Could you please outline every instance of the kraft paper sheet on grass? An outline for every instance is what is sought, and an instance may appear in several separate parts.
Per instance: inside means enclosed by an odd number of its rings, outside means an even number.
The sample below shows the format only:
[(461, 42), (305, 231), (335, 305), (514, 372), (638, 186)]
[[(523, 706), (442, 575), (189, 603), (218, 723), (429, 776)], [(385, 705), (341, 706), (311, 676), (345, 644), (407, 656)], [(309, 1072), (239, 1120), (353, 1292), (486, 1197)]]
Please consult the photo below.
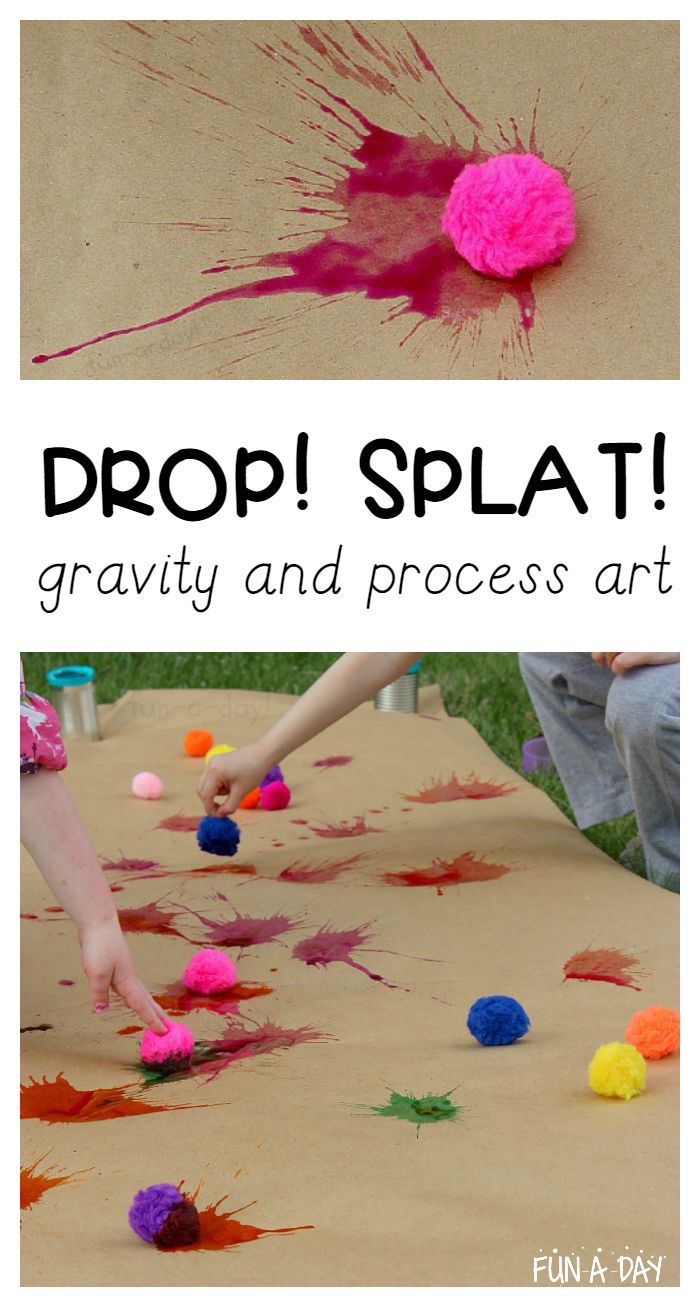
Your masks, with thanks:
[[(191, 690), (131, 693), (102, 712), (104, 740), (70, 743), (67, 779), (108, 873), (140, 975), (173, 1014), (188, 1004), (178, 980), (195, 944), (225, 945), (238, 966), (237, 992), (183, 1012), (197, 1039), (208, 1044), (210, 1057), (183, 1078), (148, 1084), (138, 1065), (138, 1021), (115, 1002), (104, 1020), (90, 1014), (73, 930), (28, 859), (23, 866), (23, 1028), (24, 1104), (22, 1159), (32, 1205), (22, 1212), (23, 1281), (29, 1285), (528, 1285), (538, 1253), (662, 1255), (662, 1283), (677, 1283), (678, 1056), (649, 1064), (647, 1093), (627, 1103), (599, 1098), (587, 1088), (587, 1065), (598, 1044), (621, 1038), (631, 1012), (650, 1003), (677, 1006), (677, 898), (618, 867), (574, 829), (549, 799), (504, 766), (464, 720), (446, 718), (436, 687), (427, 687), (418, 716), (378, 713), (369, 703), (295, 755), (285, 768), (294, 799), (285, 812), (240, 812), (241, 846), (234, 862), (201, 854), (191, 829), (200, 815), (194, 789), (201, 765), (181, 751), (186, 730), (209, 727), (218, 741), (239, 745), (254, 740), (292, 701), (281, 695)], [(133, 1192), (155, 1182), (182, 1183), (204, 1212), (207, 1248), (165, 1253), (138, 1241), (126, 1224)], [(467, 1036), (465, 1017), (472, 1000), (489, 992), (514, 995), (531, 1015), (531, 1034), (514, 1046), (484, 1049)], [(130, 777), (146, 767), (162, 775), (166, 794), (155, 803), (131, 797)], [(416, 1109), (407, 1098), (438, 1097)]]
[[(678, 24), (673, 22), (461, 22), (373, 23), (39, 21), (23, 23), (23, 377), (35, 379), (244, 378), (670, 378), (678, 376)], [(452, 183), (465, 164), (513, 150), (535, 153), (565, 174), (575, 194), (580, 236), (561, 264), (504, 281), (475, 274), (440, 233), (440, 217)]]

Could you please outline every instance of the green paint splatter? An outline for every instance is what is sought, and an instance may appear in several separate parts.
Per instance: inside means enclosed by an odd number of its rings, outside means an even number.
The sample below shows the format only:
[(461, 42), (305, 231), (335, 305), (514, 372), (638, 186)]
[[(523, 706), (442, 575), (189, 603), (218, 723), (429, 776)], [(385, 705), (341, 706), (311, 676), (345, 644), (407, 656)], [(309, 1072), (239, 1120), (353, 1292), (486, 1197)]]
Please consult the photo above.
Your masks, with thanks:
[(385, 1117), (391, 1117), (416, 1124), (417, 1134), (423, 1125), (444, 1120), (454, 1120), (464, 1109), (451, 1101), (450, 1094), (455, 1090), (450, 1090), (446, 1094), (418, 1096), (409, 1093), (401, 1094), (396, 1091), (390, 1091), (389, 1103), (379, 1106), (369, 1106), (368, 1110), (372, 1113)]

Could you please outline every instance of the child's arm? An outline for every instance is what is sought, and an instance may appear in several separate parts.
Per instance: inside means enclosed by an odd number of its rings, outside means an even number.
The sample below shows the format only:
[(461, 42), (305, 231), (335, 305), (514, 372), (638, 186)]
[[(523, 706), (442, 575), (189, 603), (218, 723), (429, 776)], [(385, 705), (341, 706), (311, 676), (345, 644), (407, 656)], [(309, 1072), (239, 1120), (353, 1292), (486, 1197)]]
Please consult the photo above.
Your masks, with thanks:
[(40, 770), (34, 774), (23, 776), (20, 782), (21, 810), (21, 838), (59, 902), (78, 928), (84, 970), (88, 981), (93, 1009), (101, 1013), (109, 1008), (109, 992), (112, 987), (155, 1033), (165, 1033), (162, 1011), (137, 977), (127, 944), (122, 933), (110, 890), (68, 791), (56, 771)]
[[(215, 756), (203, 774), (198, 789), (198, 794), (207, 813), (222, 815), (234, 812), (246, 794), (251, 791), (274, 765), (403, 674), (422, 655), (414, 653), (347, 653), (339, 658), (256, 744), (244, 747), (234, 753)], [(216, 797), (222, 793), (228, 796), (217, 806)]]

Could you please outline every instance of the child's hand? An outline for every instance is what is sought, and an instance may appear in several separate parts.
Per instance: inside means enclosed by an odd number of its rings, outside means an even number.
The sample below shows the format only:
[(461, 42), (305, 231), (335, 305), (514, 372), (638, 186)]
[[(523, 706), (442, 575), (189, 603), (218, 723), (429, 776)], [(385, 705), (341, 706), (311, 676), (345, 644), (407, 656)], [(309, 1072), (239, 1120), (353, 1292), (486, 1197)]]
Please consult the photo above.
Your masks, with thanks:
[(620, 674), (639, 666), (654, 665), (663, 665), (679, 661), (680, 655), (676, 652), (653, 653), (649, 652), (614, 652), (600, 653), (596, 652), (591, 654), (594, 661), (601, 666), (606, 664), (613, 673)]
[(109, 922), (84, 928), (79, 933), (83, 967), (88, 983), (93, 1011), (104, 1012), (109, 1008), (109, 993), (112, 988), (152, 1031), (158, 1034), (165, 1034), (167, 1028), (163, 1020), (164, 1013), (137, 977), (129, 950), (116, 917)]
[[(202, 774), (197, 792), (207, 814), (211, 816), (223, 816), (235, 812), (242, 799), (261, 782), (272, 765), (265, 757), (259, 745), (248, 745), (228, 754), (215, 755)], [(227, 795), (221, 804), (216, 803), (217, 795)]]

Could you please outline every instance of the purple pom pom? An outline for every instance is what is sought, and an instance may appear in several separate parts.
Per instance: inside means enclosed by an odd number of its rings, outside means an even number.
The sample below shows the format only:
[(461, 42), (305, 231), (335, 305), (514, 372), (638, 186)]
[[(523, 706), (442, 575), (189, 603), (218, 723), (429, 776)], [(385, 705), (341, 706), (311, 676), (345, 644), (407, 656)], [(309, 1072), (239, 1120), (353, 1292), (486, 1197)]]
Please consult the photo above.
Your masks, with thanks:
[(197, 832), (197, 841), (202, 851), (220, 856), (231, 857), (235, 855), (240, 841), (240, 830), (237, 824), (228, 817), (214, 817), (206, 816), (200, 821)]
[(260, 788), (261, 790), (276, 781), (280, 782), (284, 780), (284, 776), (281, 768), (279, 765), (275, 765), (266, 775), (260, 783)]
[(136, 1235), (143, 1240), (151, 1243), (155, 1242), (172, 1211), (184, 1201), (183, 1195), (173, 1184), (156, 1184), (136, 1193), (128, 1213), (129, 1224)]

